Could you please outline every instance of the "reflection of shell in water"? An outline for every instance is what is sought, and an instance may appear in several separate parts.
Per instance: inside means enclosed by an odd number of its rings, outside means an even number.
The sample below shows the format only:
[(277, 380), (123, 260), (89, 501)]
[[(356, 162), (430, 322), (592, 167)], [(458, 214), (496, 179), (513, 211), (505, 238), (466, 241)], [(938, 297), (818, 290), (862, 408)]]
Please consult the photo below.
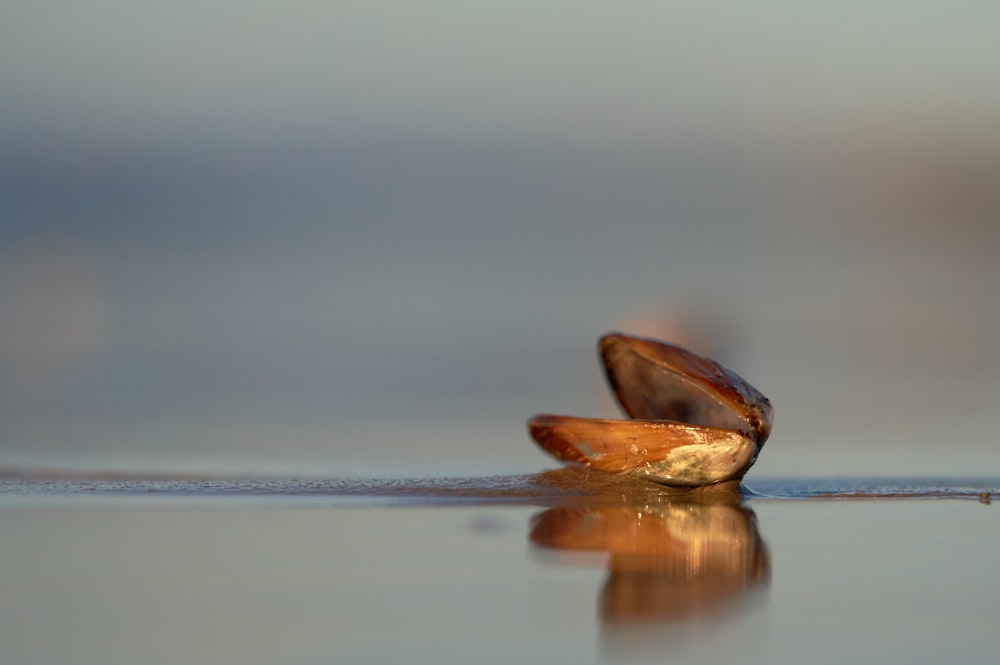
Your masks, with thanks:
[(634, 420), (611, 420), (549, 415), (537, 415), (529, 421), (529, 430), (538, 445), (558, 459), (616, 473), (633, 473), (670, 486), (699, 486), (741, 478), (751, 466), (771, 430), (773, 412), (769, 401), (749, 383), (717, 362), (664, 342), (612, 333), (601, 339), (600, 351), (608, 380), (625, 413)]
[(757, 529), (753, 511), (736, 505), (673, 503), (652, 508), (608, 507), (586, 509), (554, 508), (542, 514), (536, 521), (530, 537), (537, 546), (560, 551), (608, 551), (610, 574), (601, 597), (601, 614), (605, 621), (619, 623), (639, 621), (671, 620), (721, 611), (753, 589), (765, 586), (769, 577), (769, 556)]

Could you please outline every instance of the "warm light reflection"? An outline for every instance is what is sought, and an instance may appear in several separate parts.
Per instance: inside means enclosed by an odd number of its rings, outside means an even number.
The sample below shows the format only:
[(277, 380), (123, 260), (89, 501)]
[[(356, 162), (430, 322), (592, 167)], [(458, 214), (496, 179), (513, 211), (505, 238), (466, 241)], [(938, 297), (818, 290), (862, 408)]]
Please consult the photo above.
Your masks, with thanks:
[(695, 617), (715, 616), (736, 608), (747, 593), (768, 585), (770, 566), (767, 549), (758, 532), (755, 516), (749, 508), (731, 503), (691, 503), (682, 501), (653, 505), (608, 507), (552, 508), (536, 518), (529, 538), (535, 545), (560, 552), (606, 552), (610, 554), (608, 565), (610, 573), (600, 598), (600, 617), (607, 624), (666, 622)]
[(14, 397), (29, 397), (44, 394), (55, 387), (66, 372), (96, 354), (104, 342), (106, 323), (106, 294), (97, 261), (86, 247), (68, 238), (33, 238), (10, 248), (0, 258), (0, 377), (13, 391)]

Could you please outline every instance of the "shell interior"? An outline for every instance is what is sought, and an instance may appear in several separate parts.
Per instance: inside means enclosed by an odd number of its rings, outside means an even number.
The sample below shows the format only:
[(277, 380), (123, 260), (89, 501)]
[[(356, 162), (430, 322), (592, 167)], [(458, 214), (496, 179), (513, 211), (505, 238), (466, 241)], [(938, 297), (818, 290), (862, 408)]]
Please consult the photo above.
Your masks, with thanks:
[(772, 410), (769, 401), (745, 380), (716, 362), (670, 344), (616, 333), (601, 338), (600, 349), (607, 378), (622, 408), (632, 420), (611, 420), (540, 414), (529, 421), (529, 431), (536, 442), (555, 458), (614, 473), (633, 473), (667, 485), (690, 486), (706, 485), (740, 478), (750, 468), (771, 428)]

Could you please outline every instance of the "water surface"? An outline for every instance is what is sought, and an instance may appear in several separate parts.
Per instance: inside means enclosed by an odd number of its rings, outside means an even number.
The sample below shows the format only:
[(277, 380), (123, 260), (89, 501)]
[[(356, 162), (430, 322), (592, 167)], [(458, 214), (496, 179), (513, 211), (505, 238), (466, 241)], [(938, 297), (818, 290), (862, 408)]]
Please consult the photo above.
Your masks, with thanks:
[(973, 663), (990, 662), (997, 649), (1000, 587), (994, 553), (1000, 549), (1000, 517), (991, 501), (1000, 490), (1000, 481), (892, 480), (756, 481), (750, 494), (697, 495), (669, 494), (650, 484), (595, 478), (574, 470), (517, 476), (410, 480), (342, 480), (6, 473), (0, 485), (0, 588), (0, 663), (144, 663), (521, 662), (719, 662), (722, 657), (762, 663)]

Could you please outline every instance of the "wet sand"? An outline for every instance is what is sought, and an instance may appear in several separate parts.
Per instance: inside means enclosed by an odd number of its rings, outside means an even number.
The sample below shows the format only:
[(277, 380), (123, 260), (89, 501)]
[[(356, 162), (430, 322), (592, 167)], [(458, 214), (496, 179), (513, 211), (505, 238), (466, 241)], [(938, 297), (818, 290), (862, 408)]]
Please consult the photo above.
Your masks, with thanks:
[(748, 480), (745, 491), (669, 492), (650, 484), (568, 470), (513, 476), (404, 480), (356, 480), (193, 477), (7, 470), (0, 477), (0, 589), (0, 663), (354, 663), (666, 662), (837, 663), (989, 663), (1000, 646), (1000, 584), (995, 555), (1000, 549), (1000, 514), (990, 502), (1000, 490), (1000, 480)]
[(75, 470), (0, 468), (0, 498), (89, 495), (155, 495), (203, 497), (283, 497), (303, 499), (307, 497), (369, 499), (375, 503), (526, 503), (538, 505), (596, 504), (626, 502), (700, 501), (766, 499), (885, 499), (896, 498), (929, 499), (940, 498), (988, 500), (1000, 492), (1000, 479), (815, 478), (795, 480), (767, 478), (725, 483), (692, 489), (674, 489), (643, 480), (571, 467), (531, 474), (434, 478), (381, 479), (238, 476), (169, 473), (83, 472)]

